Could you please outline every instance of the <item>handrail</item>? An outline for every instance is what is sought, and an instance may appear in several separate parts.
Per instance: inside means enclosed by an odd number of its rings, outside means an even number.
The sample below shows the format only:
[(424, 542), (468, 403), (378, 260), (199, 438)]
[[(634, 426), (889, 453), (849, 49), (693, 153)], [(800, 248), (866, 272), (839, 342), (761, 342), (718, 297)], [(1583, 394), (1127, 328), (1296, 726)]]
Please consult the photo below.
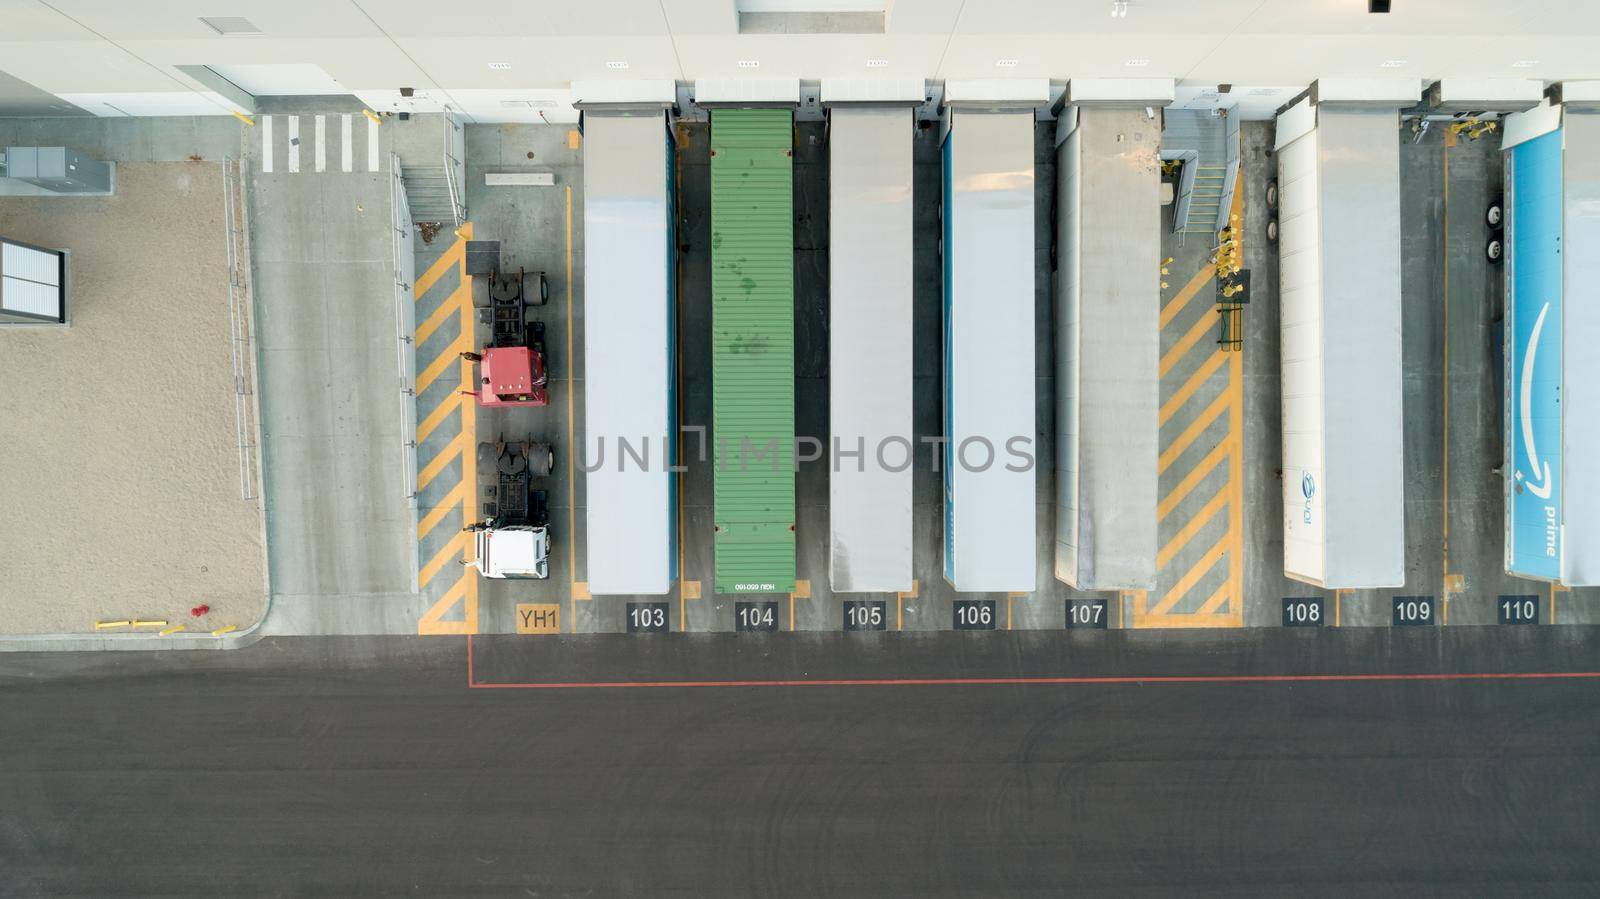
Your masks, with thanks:
[[(447, 108), (443, 116), (445, 133), (443, 142), (445, 175), (455, 227), (459, 227), (466, 219), (466, 211), (461, 180), (464, 180), (464, 137), (463, 126), (457, 122)], [(459, 153), (457, 149), (458, 139), (461, 146)]]
[(255, 422), (256, 411), (252, 370), (253, 352), (251, 344), (251, 307), (248, 296), (248, 251), (243, 212), (244, 161), (226, 156), (223, 161), (224, 222), (231, 340), (232, 374), (235, 390), (234, 395), (240, 490), (242, 501), (257, 500), (256, 473), (258, 449)]

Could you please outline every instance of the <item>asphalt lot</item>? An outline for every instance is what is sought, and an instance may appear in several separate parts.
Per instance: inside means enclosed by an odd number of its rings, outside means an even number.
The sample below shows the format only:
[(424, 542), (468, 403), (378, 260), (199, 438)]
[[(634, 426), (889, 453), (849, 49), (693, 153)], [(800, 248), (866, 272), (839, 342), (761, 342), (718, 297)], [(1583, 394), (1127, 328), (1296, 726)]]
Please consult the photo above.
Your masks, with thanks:
[[(1142, 677), (1142, 681), (1006, 685), (755, 686), (582, 689), (470, 689), (463, 639), (277, 638), (230, 653), (131, 653), (0, 656), (0, 895), (445, 894), (494, 895), (807, 895), (1288, 893), (1593, 895), (1600, 880), (1599, 817), (1600, 679), (1360, 680), (1365, 675), (1599, 670), (1600, 630), (1569, 627), (1196, 632), (623, 635), (556, 638), (478, 637), (473, 645), (474, 682), (884, 678)], [(1253, 677), (1333, 674), (1345, 679), (1160, 681), (1155, 676)]]

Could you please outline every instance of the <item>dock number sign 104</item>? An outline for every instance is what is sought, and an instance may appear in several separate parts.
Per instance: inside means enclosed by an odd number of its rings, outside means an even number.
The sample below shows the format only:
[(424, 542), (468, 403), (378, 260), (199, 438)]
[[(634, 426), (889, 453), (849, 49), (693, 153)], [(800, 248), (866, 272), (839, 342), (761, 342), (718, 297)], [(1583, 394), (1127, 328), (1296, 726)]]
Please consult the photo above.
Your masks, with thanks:
[(772, 632), (777, 630), (777, 602), (769, 601), (764, 602), (743, 601), (735, 603), (735, 627), (737, 632)]

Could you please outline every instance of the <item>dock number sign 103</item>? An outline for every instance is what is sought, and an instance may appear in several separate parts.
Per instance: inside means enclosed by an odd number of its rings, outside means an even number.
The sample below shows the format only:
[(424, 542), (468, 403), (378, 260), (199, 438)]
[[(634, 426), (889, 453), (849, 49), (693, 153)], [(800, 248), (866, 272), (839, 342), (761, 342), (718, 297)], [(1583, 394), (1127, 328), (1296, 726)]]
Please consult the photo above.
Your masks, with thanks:
[(627, 604), (626, 611), (627, 616), (626, 627), (628, 633), (651, 633), (668, 631), (668, 604), (664, 602), (636, 602)]

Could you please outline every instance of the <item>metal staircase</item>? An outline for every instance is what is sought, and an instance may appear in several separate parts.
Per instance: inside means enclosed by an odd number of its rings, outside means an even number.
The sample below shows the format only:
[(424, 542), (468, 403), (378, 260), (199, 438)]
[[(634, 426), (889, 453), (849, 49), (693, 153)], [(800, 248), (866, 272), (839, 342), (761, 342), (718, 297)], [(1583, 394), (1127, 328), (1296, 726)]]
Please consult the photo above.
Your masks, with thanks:
[(454, 205), (446, 166), (435, 166), (408, 166), (403, 170), (402, 177), (406, 196), (411, 212), (411, 221), (455, 225)]
[(1173, 222), (1173, 231), (1182, 234), (1199, 233), (1213, 238), (1226, 223), (1224, 210), (1229, 207), (1239, 162), (1239, 138), (1236, 118), (1203, 110), (1167, 109), (1165, 113), (1161, 149), (1162, 159), (1179, 160), (1183, 163)]

